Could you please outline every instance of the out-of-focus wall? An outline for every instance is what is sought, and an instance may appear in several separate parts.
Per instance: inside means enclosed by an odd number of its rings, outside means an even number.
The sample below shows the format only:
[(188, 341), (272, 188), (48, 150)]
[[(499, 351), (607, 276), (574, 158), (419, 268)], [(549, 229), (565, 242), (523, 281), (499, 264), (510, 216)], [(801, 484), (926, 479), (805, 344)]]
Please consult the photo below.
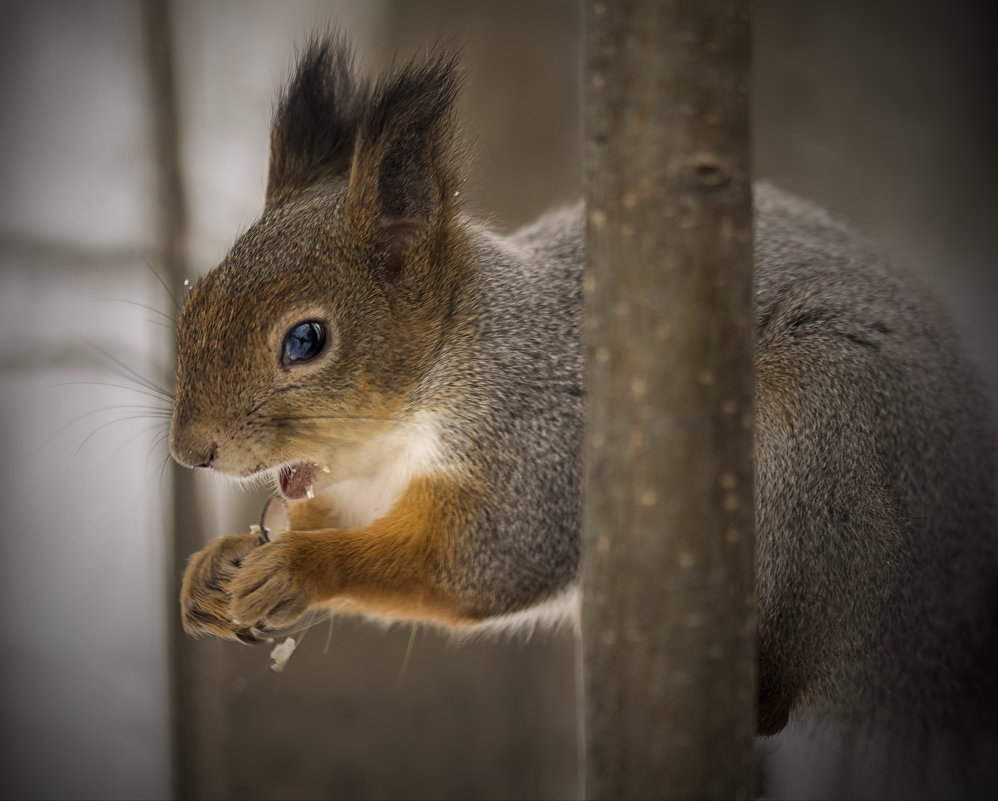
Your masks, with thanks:
[(0, 794), (6, 798), (158, 798), (170, 793), (166, 629), (166, 533), (161, 521), (170, 481), (161, 479), (163, 451), (152, 447), (165, 422), (166, 400), (121, 375), (85, 339), (155, 378), (164, 335), (163, 317), (134, 303), (171, 310), (144, 260), (155, 264), (155, 189), (138, 5), (125, 0), (97, 3), (54, 2), (8, 3), (0, 6), (0, 438), (3, 478), (0, 490), (0, 604), (6, 621), (0, 628), (0, 727)]

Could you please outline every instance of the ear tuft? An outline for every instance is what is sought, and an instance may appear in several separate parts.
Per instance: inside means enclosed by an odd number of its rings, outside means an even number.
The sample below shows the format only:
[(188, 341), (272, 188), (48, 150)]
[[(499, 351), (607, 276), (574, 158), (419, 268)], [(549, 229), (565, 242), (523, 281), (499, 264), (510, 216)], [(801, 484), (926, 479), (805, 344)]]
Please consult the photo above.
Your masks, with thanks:
[(276, 107), (271, 130), (270, 161), (265, 204), (271, 206), (322, 179), (348, 173), (366, 91), (354, 78), (351, 49), (337, 34), (329, 33), (311, 38), (299, 57), (292, 77)]
[(351, 192), (362, 195), (367, 202), (374, 200), (386, 225), (405, 220), (407, 225), (426, 223), (448, 202), (459, 179), (455, 145), (456, 136), (455, 105), (461, 81), (456, 54), (446, 50), (420, 62), (413, 60), (385, 75), (374, 88), (359, 125), (353, 171), (351, 175)]

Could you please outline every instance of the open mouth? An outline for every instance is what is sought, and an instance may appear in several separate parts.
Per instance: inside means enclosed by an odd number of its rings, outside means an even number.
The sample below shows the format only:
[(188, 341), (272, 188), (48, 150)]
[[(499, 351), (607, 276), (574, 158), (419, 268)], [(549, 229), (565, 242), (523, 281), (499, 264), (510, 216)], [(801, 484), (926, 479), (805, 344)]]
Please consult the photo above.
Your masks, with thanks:
[(295, 500), (313, 497), (314, 493), (313, 487), (317, 466), (309, 462), (302, 462), (280, 468), (278, 472), (278, 483), (281, 494), (288, 500)]

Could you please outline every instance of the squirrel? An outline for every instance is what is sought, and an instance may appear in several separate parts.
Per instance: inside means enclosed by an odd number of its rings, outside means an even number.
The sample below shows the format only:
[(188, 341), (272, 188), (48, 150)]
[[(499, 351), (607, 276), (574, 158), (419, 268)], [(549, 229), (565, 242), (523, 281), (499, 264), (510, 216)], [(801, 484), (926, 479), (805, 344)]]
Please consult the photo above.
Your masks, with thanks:
[[(466, 629), (568, 619), (577, 614), (582, 476), (584, 210), (581, 204), (552, 213), (510, 236), (497, 235), (462, 211), (459, 188), (463, 174), (454, 107), (461, 80), (456, 58), (447, 52), (395, 67), (372, 84), (357, 78), (347, 46), (327, 35), (306, 46), (273, 114), (264, 211), (219, 264), (189, 290), (178, 319), (176, 389), (169, 448), (178, 463), (245, 480), (272, 479), (287, 503), (290, 529), (267, 543), (251, 532), (218, 538), (189, 559), (179, 599), (185, 631), (252, 643), (287, 627), (316, 607)], [(761, 182), (755, 186), (754, 358), (755, 362), (759, 734), (779, 733), (792, 714), (808, 710), (932, 727), (992, 716), (998, 573), (994, 444), (986, 395), (935, 298), (860, 236), (803, 200)]]

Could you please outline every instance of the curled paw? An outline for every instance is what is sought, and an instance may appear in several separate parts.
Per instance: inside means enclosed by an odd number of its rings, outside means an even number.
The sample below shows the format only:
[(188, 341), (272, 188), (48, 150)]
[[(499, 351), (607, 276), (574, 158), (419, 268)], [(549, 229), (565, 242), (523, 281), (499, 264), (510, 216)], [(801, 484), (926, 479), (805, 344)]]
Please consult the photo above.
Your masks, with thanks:
[(183, 628), (187, 634), (194, 636), (211, 635), (251, 643), (259, 641), (248, 628), (233, 624), (229, 610), (231, 595), (231, 583), (239, 571), (244, 559), (260, 546), (260, 538), (254, 534), (238, 534), (219, 538), (191, 556), (183, 578), (180, 601)]
[(272, 634), (295, 623), (318, 598), (314, 582), (307, 568), (308, 560), (303, 558), (301, 545), (292, 533), (285, 533), (277, 540), (263, 545), (246, 557), (230, 585), (231, 595), (228, 614), (237, 625), (262, 634)]

